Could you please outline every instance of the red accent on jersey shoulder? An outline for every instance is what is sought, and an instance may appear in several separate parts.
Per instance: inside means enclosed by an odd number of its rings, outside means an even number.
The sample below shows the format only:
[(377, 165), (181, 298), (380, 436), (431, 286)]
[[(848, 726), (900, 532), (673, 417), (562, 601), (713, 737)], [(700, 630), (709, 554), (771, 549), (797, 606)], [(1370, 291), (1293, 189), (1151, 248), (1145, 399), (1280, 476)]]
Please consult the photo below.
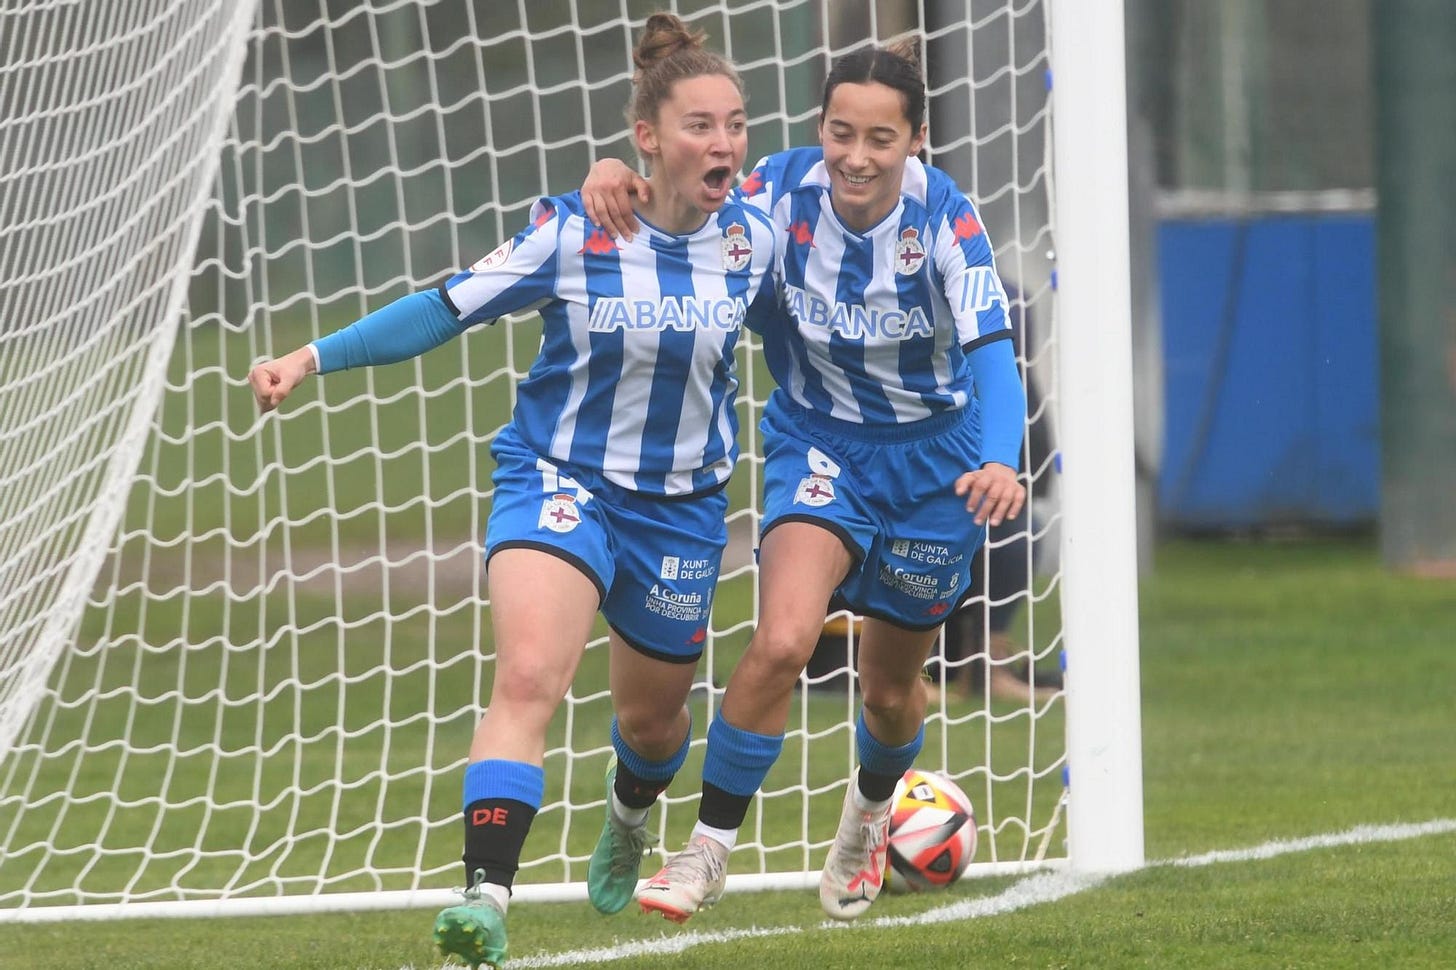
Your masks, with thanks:
[(801, 245), (808, 244), (812, 245), (813, 233), (807, 221), (800, 221), (792, 224), (788, 227), (787, 233), (797, 244)]
[(982, 232), (982, 228), (969, 213), (964, 213), (955, 220), (953, 227), (955, 240), (960, 241), (972, 238)]
[(762, 171), (756, 168), (745, 180), (740, 187), (741, 192), (749, 198), (762, 190), (764, 181)]

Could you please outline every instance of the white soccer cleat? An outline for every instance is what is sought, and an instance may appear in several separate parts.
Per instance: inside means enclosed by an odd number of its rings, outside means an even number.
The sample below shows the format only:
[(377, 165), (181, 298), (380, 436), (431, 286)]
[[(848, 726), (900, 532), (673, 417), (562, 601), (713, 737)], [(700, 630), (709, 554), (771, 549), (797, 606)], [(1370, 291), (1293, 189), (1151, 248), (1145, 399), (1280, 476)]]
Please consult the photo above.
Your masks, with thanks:
[(820, 880), (821, 905), (828, 916), (841, 920), (853, 920), (868, 909), (882, 890), (887, 861), (888, 833), (893, 805), (893, 799), (879, 812), (867, 812), (859, 808), (855, 801), (858, 771), (850, 780), (834, 842), (830, 848)]
[(706, 836), (700, 835), (692, 838), (681, 852), (674, 856), (638, 893), (638, 902), (643, 913), (655, 912), (676, 923), (684, 923), (699, 910), (714, 905), (722, 896), (725, 888), (729, 850), (720, 843)]

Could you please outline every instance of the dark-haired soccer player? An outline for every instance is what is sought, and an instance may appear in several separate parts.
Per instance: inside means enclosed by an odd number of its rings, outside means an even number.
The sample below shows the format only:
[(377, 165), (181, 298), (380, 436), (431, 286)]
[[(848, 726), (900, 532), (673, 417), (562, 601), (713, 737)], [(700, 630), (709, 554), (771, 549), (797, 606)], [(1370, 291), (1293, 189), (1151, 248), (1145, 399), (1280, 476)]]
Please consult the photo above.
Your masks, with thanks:
[[(795, 681), (810, 657), (830, 606), (865, 616), (857, 665), (863, 705), (855, 733), (859, 763), (821, 879), (821, 904), (831, 917), (851, 920), (869, 907), (882, 886), (892, 792), (921, 749), (926, 701), (921, 669), (946, 617), (970, 593), (972, 555), (992, 526), (1018, 515), (1026, 496), (1017, 476), (1026, 405), (993, 252), (974, 207), (947, 175), (916, 160), (926, 135), (924, 81), (912, 48), (864, 48), (836, 60), (825, 85), (819, 128), (821, 148), (789, 150), (763, 160), (740, 187), (741, 197), (769, 213), (780, 236), (776, 272), (783, 318), (762, 328), (768, 363), (778, 384), (763, 418), (766, 466), (758, 625), (709, 729), (699, 821), (687, 846), (638, 893), (642, 907), (681, 922), (723, 894), (727, 859), (753, 796), (781, 751)], [(589, 210), (616, 232), (630, 233), (629, 194), (648, 190), (618, 162), (600, 162), (582, 191)]]

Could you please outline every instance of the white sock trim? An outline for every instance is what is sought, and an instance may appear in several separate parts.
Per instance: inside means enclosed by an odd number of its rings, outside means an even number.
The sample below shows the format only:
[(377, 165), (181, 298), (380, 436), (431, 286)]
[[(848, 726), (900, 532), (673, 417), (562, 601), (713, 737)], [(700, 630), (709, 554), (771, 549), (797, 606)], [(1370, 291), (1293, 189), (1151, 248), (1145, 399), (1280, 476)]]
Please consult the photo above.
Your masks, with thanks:
[(738, 829), (727, 830), (708, 826), (700, 820), (696, 823), (692, 832), (692, 837), (704, 836), (720, 844), (730, 851), (735, 847), (738, 835)]
[(484, 894), (488, 895), (497, 905), (502, 913), (507, 912), (511, 893), (507, 887), (492, 883), (484, 883), (481, 888)]
[(614, 818), (626, 828), (636, 828), (645, 825), (650, 812), (650, 807), (638, 809), (626, 806), (622, 803), (614, 788), (610, 794), (610, 809)]

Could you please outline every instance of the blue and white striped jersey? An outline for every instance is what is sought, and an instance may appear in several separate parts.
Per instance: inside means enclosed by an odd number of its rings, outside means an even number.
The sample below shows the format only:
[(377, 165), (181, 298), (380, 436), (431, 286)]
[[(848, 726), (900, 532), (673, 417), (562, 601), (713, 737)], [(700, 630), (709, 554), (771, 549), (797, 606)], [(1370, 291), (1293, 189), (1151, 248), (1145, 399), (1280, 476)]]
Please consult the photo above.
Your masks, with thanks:
[(849, 230), (834, 213), (821, 148), (792, 149), (762, 159), (739, 188), (737, 197), (771, 215), (779, 240), (777, 271), (782, 292), (781, 312), (800, 339), (781, 332), (782, 323), (755, 314), (749, 325), (763, 332), (768, 365), (780, 388), (800, 405), (848, 422), (877, 425), (913, 422), (972, 403), (974, 383), (967, 354), (981, 343), (1011, 337), (1005, 294), (996, 272), (992, 250), (973, 205), (946, 174), (913, 158), (907, 159), (900, 203), (884, 220), (863, 235)]
[(609, 481), (637, 492), (673, 496), (703, 491), (727, 481), (737, 456), (734, 349), (748, 308), (759, 296), (772, 301), (772, 269), (775, 241), (769, 221), (752, 207), (730, 201), (690, 235), (670, 235), (646, 223), (631, 242), (616, 242), (586, 218), (579, 193), (539, 200), (532, 209), (530, 226), (440, 287), (446, 305), (465, 327), (523, 309), (539, 309), (543, 322), (542, 349), (519, 389), (513, 422), (521, 436), (538, 454), (600, 471)]

